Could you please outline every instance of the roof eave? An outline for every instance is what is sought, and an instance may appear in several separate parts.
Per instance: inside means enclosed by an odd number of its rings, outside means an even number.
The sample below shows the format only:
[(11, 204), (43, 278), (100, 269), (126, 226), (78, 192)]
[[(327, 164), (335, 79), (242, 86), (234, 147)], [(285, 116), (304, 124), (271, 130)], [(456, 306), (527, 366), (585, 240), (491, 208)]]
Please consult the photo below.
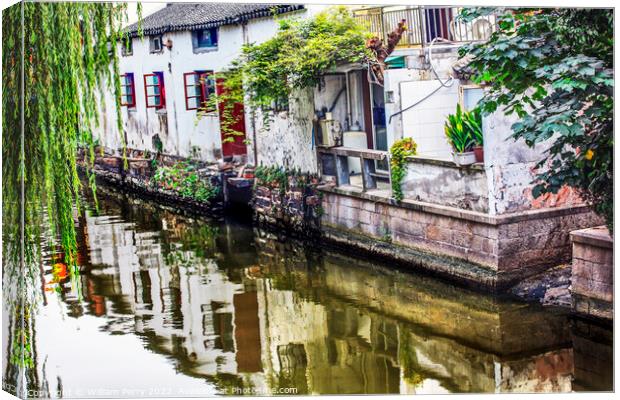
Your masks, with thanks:
[[(300, 11), (305, 9), (304, 5), (300, 4), (294, 4), (285, 6), (279, 6), (274, 14), (271, 9), (267, 9), (243, 13), (234, 17), (230, 17), (215, 21), (193, 24), (185, 24), (176, 26), (170, 25), (161, 27), (144, 29), (142, 34), (145, 36), (158, 35), (170, 32), (189, 31), (200, 29), (207, 29), (214, 28), (226, 25), (233, 25), (246, 22), (252, 19), (262, 18), (291, 12)], [(135, 23), (124, 30), (130, 38), (138, 37), (138, 32), (137, 23)]]

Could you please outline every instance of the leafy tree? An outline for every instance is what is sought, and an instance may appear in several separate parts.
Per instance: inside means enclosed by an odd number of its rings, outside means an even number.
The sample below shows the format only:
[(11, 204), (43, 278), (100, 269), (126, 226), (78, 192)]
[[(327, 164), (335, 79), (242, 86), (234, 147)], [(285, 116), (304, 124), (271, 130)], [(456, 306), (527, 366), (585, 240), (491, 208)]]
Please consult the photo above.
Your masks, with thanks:
[(521, 120), (512, 126), (514, 140), (522, 139), (530, 146), (551, 139), (552, 143), (545, 159), (537, 165), (538, 175), (532, 192), (535, 197), (548, 193), (556, 193), (565, 185), (575, 188), (597, 213), (603, 216), (611, 233), (613, 225), (613, 9), (572, 9), (550, 8), (536, 9), (478, 8), (465, 10), (460, 17), (467, 21), (493, 12), (497, 17), (497, 29), (487, 42), (465, 45), (460, 50), (460, 56), (470, 58), (469, 66), (474, 72), (473, 80), (489, 87), (488, 91), (481, 103), (484, 111), (489, 114), (499, 108), (507, 114), (516, 113)]
[[(229, 136), (237, 134), (232, 127), (236, 122), (232, 116), (231, 110), (235, 103), (243, 103), (252, 110), (270, 110), (275, 103), (286, 104), (292, 91), (315, 86), (326, 72), (333, 71), (339, 63), (377, 62), (375, 53), (367, 47), (367, 40), (373, 36), (366, 28), (357, 21), (345, 7), (336, 7), (320, 13), (311, 18), (297, 19), (280, 19), (278, 32), (271, 39), (259, 44), (251, 44), (244, 46), (240, 57), (234, 61), (228, 70), (217, 75), (224, 80), (222, 93), (212, 97), (204, 106), (205, 110), (214, 109), (219, 103), (225, 106), (219, 111), (224, 115), (221, 128), (224, 134)], [(267, 122), (269, 115), (265, 112), (263, 116)]]

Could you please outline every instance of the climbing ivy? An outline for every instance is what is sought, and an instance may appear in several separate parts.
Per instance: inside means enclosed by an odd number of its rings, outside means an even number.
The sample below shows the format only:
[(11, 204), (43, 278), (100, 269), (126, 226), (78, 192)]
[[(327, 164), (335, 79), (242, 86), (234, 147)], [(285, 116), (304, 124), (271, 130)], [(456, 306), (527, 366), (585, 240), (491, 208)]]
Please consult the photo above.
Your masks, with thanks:
[(403, 198), (402, 183), (407, 171), (406, 166), (406, 158), (417, 154), (417, 144), (412, 138), (408, 137), (395, 141), (390, 149), (390, 162), (391, 176), (392, 194), (393, 198), (400, 202)]
[(373, 35), (352, 16), (346, 7), (333, 7), (310, 18), (298, 19), (290, 18), (280, 19), (277, 33), (270, 39), (260, 44), (250, 44), (243, 46), (242, 53), (231, 65), (228, 70), (218, 75), (221, 87), (220, 94), (209, 99), (204, 106), (204, 110), (212, 110), (220, 104), (224, 104), (222, 128), (224, 135), (233, 136), (238, 133), (232, 128), (237, 121), (233, 118), (231, 110), (235, 103), (242, 103), (253, 112), (261, 110), (264, 119), (267, 123), (271, 115), (268, 111), (272, 109), (276, 103), (286, 104), (293, 90), (316, 86), (324, 74), (334, 70), (339, 63), (370, 62), (376, 60), (375, 54), (366, 47), (366, 41)]
[(605, 218), (611, 232), (613, 228), (613, 116), (614, 98), (613, 58), (614, 42), (613, 9), (580, 9), (560, 8), (510, 9), (506, 8), (488, 9), (465, 9), (461, 17), (467, 21), (492, 12), (498, 15), (497, 31), (484, 43), (466, 45), (459, 50), (462, 57), (468, 57), (474, 81), (488, 86), (488, 91), (481, 103), (484, 112), (489, 113), (499, 109), (508, 114), (515, 114), (521, 119), (512, 126), (514, 140), (522, 138), (529, 147), (550, 140), (547, 157), (537, 165), (538, 173), (532, 193), (536, 197), (549, 193), (556, 193), (566, 185), (578, 190), (582, 197), (592, 205), (594, 210)]

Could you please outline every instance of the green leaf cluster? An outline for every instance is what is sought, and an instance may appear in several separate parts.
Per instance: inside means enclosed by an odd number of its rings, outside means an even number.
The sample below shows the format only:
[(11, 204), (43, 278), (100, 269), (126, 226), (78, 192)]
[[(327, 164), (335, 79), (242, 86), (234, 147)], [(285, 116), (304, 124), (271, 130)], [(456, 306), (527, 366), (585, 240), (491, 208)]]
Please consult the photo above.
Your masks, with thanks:
[(477, 107), (470, 111), (462, 111), (460, 104), (457, 104), (456, 113), (448, 115), (447, 120), (444, 126), (444, 131), (447, 139), (456, 153), (463, 153), (471, 150), (475, 146), (483, 146), (482, 115), (481, 109)]
[(256, 185), (260, 185), (275, 188), (279, 188), (281, 192), (285, 192), (288, 187), (288, 181), (289, 171), (282, 167), (278, 166), (267, 166), (261, 165), (256, 168), (254, 173), (255, 177), (255, 181)]
[(355, 19), (346, 7), (333, 7), (310, 18), (296, 19), (292, 18), (280, 19), (278, 32), (271, 39), (259, 44), (252, 43), (244, 46), (240, 57), (233, 62), (229, 70), (218, 75), (223, 81), (221, 93), (207, 102), (204, 109), (211, 109), (223, 103), (224, 114), (222, 128), (224, 135), (234, 135), (238, 133), (232, 128), (236, 122), (231, 111), (235, 103), (242, 103), (253, 111), (262, 110), (266, 124), (270, 117), (269, 111), (277, 103), (286, 105), (293, 90), (316, 86), (324, 74), (335, 70), (336, 66), (342, 63), (367, 62), (376, 58), (366, 46), (366, 40), (373, 35), (359, 22)]
[(594, 210), (605, 218), (608, 228), (613, 231), (613, 44), (613, 9), (574, 9), (562, 8), (518, 9), (498, 8), (468, 10), (460, 16), (467, 20), (493, 11), (498, 17), (498, 28), (486, 43), (469, 44), (460, 48), (460, 54), (471, 58), (470, 66), (475, 81), (488, 86), (488, 90), (480, 105), (486, 114), (500, 109), (507, 114), (515, 114), (521, 119), (512, 126), (514, 140), (523, 139), (530, 147), (551, 139), (551, 144), (544, 159), (537, 166), (538, 173), (532, 193), (537, 197), (546, 193), (556, 193), (564, 186), (575, 188)]
[(391, 178), (392, 194), (393, 198), (400, 202), (403, 199), (404, 195), (402, 191), (402, 181), (406, 175), (407, 169), (406, 168), (407, 157), (413, 156), (417, 154), (417, 143), (410, 137), (395, 141), (390, 149), (390, 166)]
[(171, 166), (164, 166), (158, 167), (150, 182), (156, 186), (169, 190), (174, 190), (181, 196), (204, 202), (208, 201), (215, 197), (219, 194), (219, 187), (211, 184), (210, 180), (203, 178), (199, 176), (195, 166), (189, 162), (178, 162)]
[[(41, 257), (41, 237), (49, 237), (52, 249), (62, 255), (68, 264), (74, 265), (77, 251), (74, 211), (80, 212), (79, 195), (81, 187), (76, 160), (79, 146), (85, 148), (86, 163), (92, 166), (96, 141), (93, 131), (98, 124), (99, 99), (106, 89), (116, 93), (117, 101), (114, 108), (121, 132), (120, 104), (117, 53), (108, 49), (121, 38), (120, 28), (126, 17), (126, 3), (22, 2), (4, 10), (2, 14), (3, 46), (2, 58), (3, 70), (2, 83), (4, 92), (2, 108), (3, 206), (3, 253), (7, 276), (21, 273), (25, 280), (34, 281)], [(90, 174), (89, 183), (94, 192), (95, 186), (94, 175)], [(27, 266), (26, 271), (12, 270), (20, 266)]]

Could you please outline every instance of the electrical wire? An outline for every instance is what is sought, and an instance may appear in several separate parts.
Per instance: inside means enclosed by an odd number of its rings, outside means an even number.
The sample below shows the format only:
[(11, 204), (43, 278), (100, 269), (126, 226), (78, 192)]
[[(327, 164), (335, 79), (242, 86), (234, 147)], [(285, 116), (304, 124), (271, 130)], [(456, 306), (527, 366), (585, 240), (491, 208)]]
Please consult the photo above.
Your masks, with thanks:
[(443, 82), (436, 71), (433, 65), (432, 58), (432, 47), (436, 41), (446, 42), (449, 43), (453, 43), (452, 41), (439, 37), (435, 37), (431, 42), (428, 49), (429, 53), (429, 65), (431, 70), (435, 76), (442, 86), (447, 88), (451, 87), (454, 83), (454, 79), (451, 75), (449, 78), (446, 82)]

